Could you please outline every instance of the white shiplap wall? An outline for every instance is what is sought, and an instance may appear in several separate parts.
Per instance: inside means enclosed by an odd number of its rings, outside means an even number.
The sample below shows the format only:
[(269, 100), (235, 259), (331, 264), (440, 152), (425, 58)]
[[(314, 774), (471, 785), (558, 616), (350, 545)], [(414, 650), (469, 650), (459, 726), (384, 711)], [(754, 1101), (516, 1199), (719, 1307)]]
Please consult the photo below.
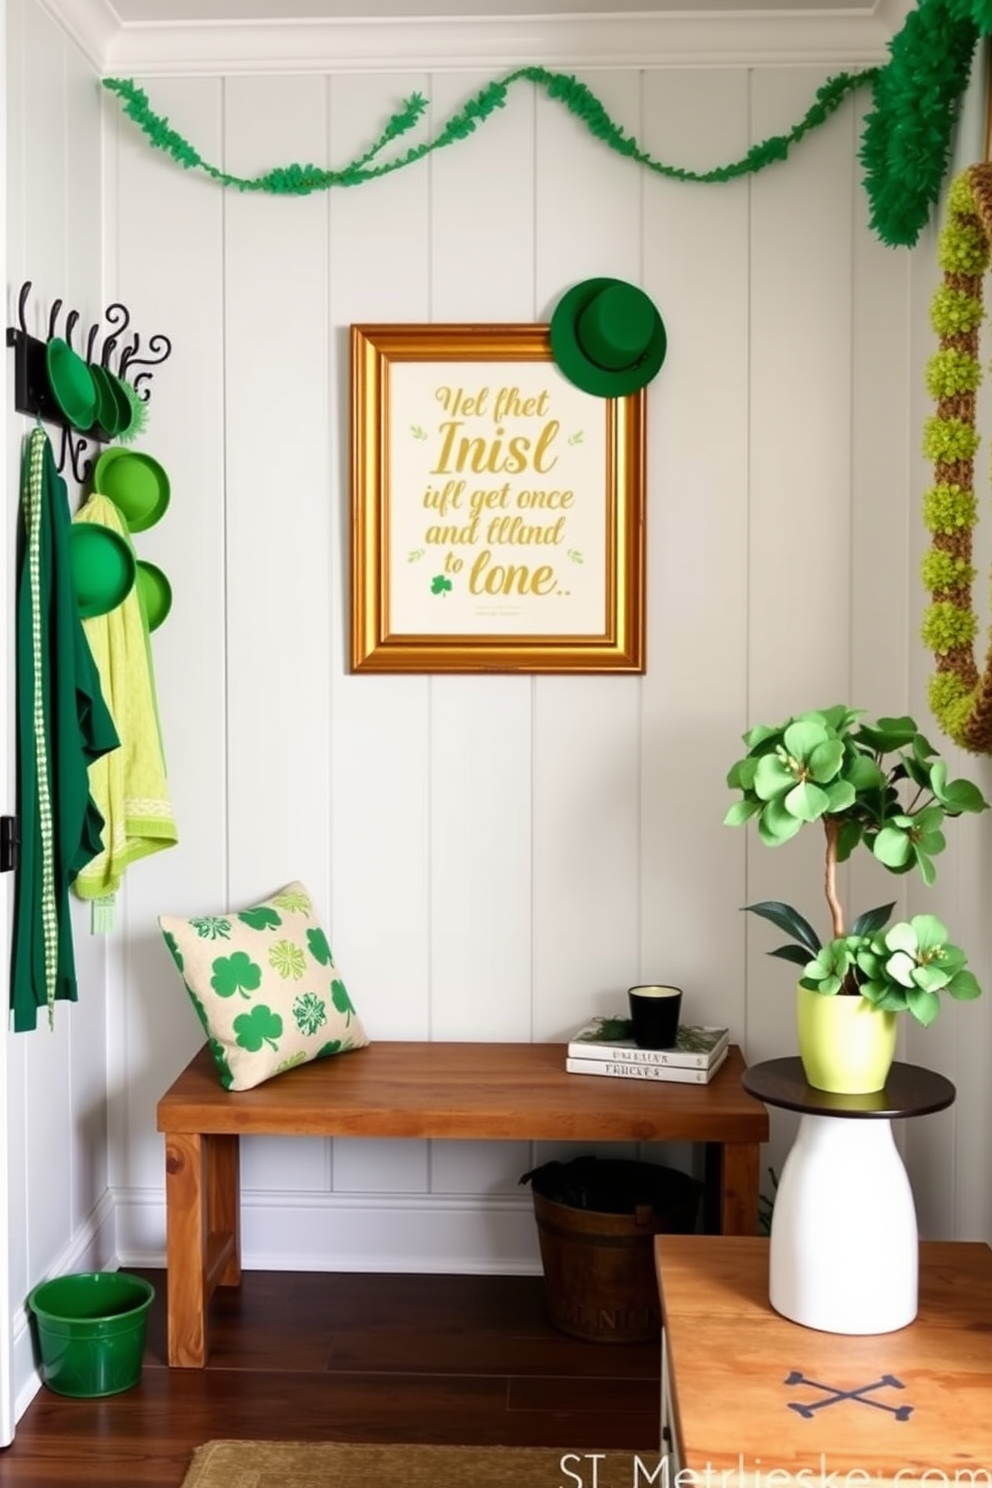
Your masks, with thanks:
[[(153, 1101), (201, 1037), (155, 931), (157, 913), (222, 910), (302, 876), (316, 893), (357, 1004), (375, 1037), (561, 1038), (585, 1013), (617, 1006), (628, 982), (649, 975), (680, 979), (695, 1017), (728, 1021), (753, 1060), (793, 1049), (791, 977), (738, 906), (783, 894), (819, 915), (819, 842), (802, 841), (775, 855), (722, 826), (725, 772), (748, 722), (843, 698), (878, 712), (926, 709), (915, 567), (924, 472), (916, 455), (932, 244), (913, 254), (884, 249), (869, 232), (856, 155), (864, 100), (851, 101), (788, 162), (745, 182), (709, 188), (668, 183), (606, 149), (546, 96), (522, 87), (472, 139), (374, 184), (295, 201), (222, 191), (152, 153), (112, 105), (107, 109), (109, 277), (142, 321), (174, 336), (176, 353), (157, 375), (146, 445), (173, 474), (173, 506), (142, 547), (173, 576), (176, 606), (155, 641), (158, 678), (182, 844), (129, 875), (124, 975), (112, 993), (112, 1080), (124, 1089), (111, 1147), (124, 1253), (154, 1257), (162, 1246), (161, 1180)], [(351, 676), (348, 672), (348, 325), (354, 321), (544, 320), (568, 284), (604, 272), (644, 283), (662, 310), (671, 337), (668, 361), (650, 392), (648, 670), (644, 678)], [(446, 1143), (248, 1143), (246, 1245), (250, 1264), (440, 1268), (535, 1265), (533, 1226), (515, 1179), (540, 1151)], [(343, 162), (369, 141), (404, 96), (424, 92), (433, 130), (494, 72), (154, 78), (152, 104), (209, 159), (245, 176), (292, 159)], [(659, 156), (695, 166), (727, 160), (798, 119), (833, 65), (604, 69), (584, 76), (614, 118)], [(988, 1195), (954, 1166), (958, 1148), (976, 1162), (982, 1141), (952, 1113), (909, 1146), (929, 1190), (920, 1199), (929, 1234), (986, 1233)], [(981, 1005), (948, 1013), (941, 1034), (911, 1052), (980, 1088), (988, 1019)], [(980, 891), (960, 895), (960, 860), (980, 855), (988, 825), (965, 823), (941, 863), (942, 901), (962, 941), (984, 955)], [(868, 864), (854, 870), (857, 896), (886, 893)], [(780, 1163), (790, 1126), (777, 1120), (769, 1161)]]
[[(6, 1144), (0, 1167), (7, 1165), (9, 1223), (5, 1228), (4, 1264), (9, 1274), (9, 1324), (5, 1331), (0, 1384), (4, 1405), (18, 1415), (38, 1385), (24, 1303), (31, 1286), (49, 1274), (115, 1262), (113, 1216), (108, 1187), (105, 943), (89, 937), (87, 915), (76, 904), (74, 918), (80, 1004), (59, 1004), (54, 1034), (41, 1017), (35, 1034), (0, 1034), (3, 1059)], [(102, 310), (101, 141), (100, 87), (89, 64), (35, 0), (6, 0), (7, 69), (6, 324), (16, 325), (18, 292), (25, 279), (33, 281), (27, 309), (28, 330), (44, 339), (53, 302), (65, 301), (56, 332), (63, 335), (67, 310), (79, 309), (76, 348)], [(21, 451), (31, 422), (13, 410), (13, 354), (7, 352), (5, 385), (5, 490), (2, 553), (5, 601), (2, 736), (6, 739), (3, 812), (14, 810), (14, 746), (13, 670), (15, 554)], [(12, 874), (0, 880), (0, 925), (6, 946), (12, 917)], [(0, 1306), (6, 1322), (5, 1289), (0, 1285)], [(79, 492), (67, 473), (73, 505)]]
[[(6, 1247), (0, 1259), (0, 1448), (12, 1440), (15, 1421), (11, 1320), (13, 1308), (10, 1257)], [(0, 757), (4, 762), (3, 792), (4, 810), (15, 797), (14, 719), (8, 703), (14, 671), (9, 623), (3, 625), (0, 649)], [(4, 1076), (0, 1102), (0, 1233), (10, 1233), (9, 1153), (11, 1138), (11, 1108), (7, 1098), (8, 1036), (6, 1018), (0, 1028), (0, 1071)], [(0, 118), (0, 253), (3, 258), (5, 283), (8, 256), (7, 237), (7, 113)], [(0, 571), (4, 576), (4, 593), (11, 594), (14, 558), (9, 505), (4, 505), (4, 520), (0, 526)], [(8, 882), (0, 893), (0, 942), (6, 952), (9, 943), (13, 885)], [(10, 433), (6, 419), (0, 421), (2, 469), (9, 470), (8, 448)], [(7, 78), (8, 30), (5, 23), (0, 34), (0, 76)], [(4, 375), (4, 398), (9, 400), (9, 379)]]
[[(119, 932), (104, 948), (78, 922), (84, 1003), (60, 1016), (58, 1033), (7, 1039), (8, 1149), (14, 1306), (39, 1275), (84, 1256), (113, 1260), (100, 1226), (108, 1183), (117, 1203), (117, 1251), (126, 1262), (162, 1258), (162, 1144), (154, 1129), (155, 1099), (200, 1042), (199, 1028), (158, 936), (158, 913), (222, 910), (302, 876), (322, 904), (338, 957), (373, 1038), (560, 1038), (586, 1013), (616, 1006), (626, 984), (645, 975), (679, 979), (698, 1018), (727, 1021), (753, 1060), (793, 1050), (790, 970), (763, 955), (769, 940), (738, 906), (779, 895), (819, 913), (819, 844), (803, 840), (774, 855), (722, 827), (725, 772), (748, 722), (845, 697), (874, 711), (926, 711), (919, 591), (922, 389), (933, 242), (912, 254), (883, 249), (868, 231), (856, 157), (862, 101), (850, 103), (791, 160), (748, 182), (704, 188), (667, 183), (603, 148), (560, 108), (525, 86), (471, 139), (374, 184), (297, 201), (228, 193), (150, 151), (108, 96), (100, 107), (92, 74), (37, 0), (9, 0), (8, 320), (21, 279), (32, 276), (45, 312), (59, 293), (91, 318), (112, 298), (126, 301), (143, 336), (166, 331), (176, 349), (155, 377), (146, 447), (170, 470), (173, 504), (139, 549), (171, 574), (176, 605), (154, 641), (159, 694), (181, 845), (130, 870)], [(648, 669), (644, 678), (350, 676), (348, 672), (348, 325), (354, 321), (544, 320), (568, 284), (604, 272), (644, 283), (666, 317), (670, 357), (649, 394)], [(528, 1270), (537, 1266), (533, 1221), (516, 1177), (550, 1151), (517, 1144), (255, 1141), (245, 1153), (247, 1263), (279, 1266)], [(502, 68), (480, 56), (470, 71), (250, 71), (226, 78), (192, 67), (147, 83), (153, 105), (208, 158), (244, 175), (292, 159), (343, 162), (369, 142), (402, 98), (419, 89), (432, 101), (422, 135)], [(834, 60), (766, 66), (684, 53), (693, 65), (603, 68), (584, 77), (614, 116), (658, 156), (696, 167), (727, 160), (799, 118)], [(985, 1088), (991, 1014), (981, 1005), (954, 1010), (904, 1051), (959, 1081), (957, 1107), (913, 1126), (906, 1140), (925, 1234), (992, 1236)], [(989, 822), (958, 823), (929, 904), (945, 913), (988, 981)], [(8, 416), (8, 539), (13, 528), (22, 420)], [(861, 863), (850, 874), (858, 903), (881, 902), (893, 884)], [(29, 1340), (20, 1315), (15, 1334), (19, 1387), (30, 1387)], [(791, 1128), (776, 1116), (769, 1161), (780, 1163)], [(965, 767), (992, 788), (985, 760)]]

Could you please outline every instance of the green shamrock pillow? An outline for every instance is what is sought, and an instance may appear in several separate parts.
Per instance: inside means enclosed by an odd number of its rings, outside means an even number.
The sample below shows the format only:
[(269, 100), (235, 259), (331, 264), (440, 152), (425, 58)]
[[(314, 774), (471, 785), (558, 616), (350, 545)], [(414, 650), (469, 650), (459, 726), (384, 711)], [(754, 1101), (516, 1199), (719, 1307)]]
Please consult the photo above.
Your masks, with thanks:
[(302, 884), (295, 881), (262, 903), (226, 915), (183, 918), (161, 915), (160, 928), (204, 1029), (224, 1087), (230, 1090), (247, 1090), (281, 1072), (308, 1061), (366, 1046), (370, 1042), (336, 967), (326, 935), (316, 920), (311, 897)]

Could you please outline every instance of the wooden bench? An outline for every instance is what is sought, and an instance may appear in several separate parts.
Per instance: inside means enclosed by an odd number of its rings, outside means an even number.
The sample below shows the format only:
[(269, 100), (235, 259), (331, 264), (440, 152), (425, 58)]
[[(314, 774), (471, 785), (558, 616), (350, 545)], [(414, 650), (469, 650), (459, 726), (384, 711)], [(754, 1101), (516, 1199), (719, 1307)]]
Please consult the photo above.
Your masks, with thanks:
[(769, 1138), (767, 1109), (742, 1089), (743, 1058), (736, 1045), (710, 1084), (656, 1083), (570, 1075), (564, 1069), (565, 1051), (561, 1044), (378, 1042), (362, 1050), (299, 1067), (247, 1092), (229, 1093), (221, 1087), (208, 1049), (204, 1046), (157, 1104), (157, 1127), (165, 1136), (167, 1233), (168, 1359), (171, 1366), (204, 1367), (209, 1352), (208, 1309), (214, 1289), (241, 1281), (239, 1137), (250, 1135), (569, 1141), (579, 1143), (680, 1140), (705, 1143), (705, 1227), (709, 1231), (753, 1236), (757, 1231), (760, 1144)]

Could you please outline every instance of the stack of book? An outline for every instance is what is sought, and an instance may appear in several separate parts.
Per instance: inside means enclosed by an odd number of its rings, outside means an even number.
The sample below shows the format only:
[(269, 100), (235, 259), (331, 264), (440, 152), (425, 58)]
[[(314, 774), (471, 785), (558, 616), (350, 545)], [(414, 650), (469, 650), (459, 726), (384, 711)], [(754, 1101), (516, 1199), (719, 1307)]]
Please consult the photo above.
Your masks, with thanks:
[(566, 1070), (571, 1073), (646, 1080), (707, 1084), (727, 1057), (729, 1045), (729, 1029), (720, 1027), (689, 1025), (680, 1026), (677, 1043), (672, 1049), (656, 1050), (639, 1047), (632, 1038), (630, 1020), (617, 1016), (595, 1018), (576, 1032), (568, 1042), (566, 1054)]

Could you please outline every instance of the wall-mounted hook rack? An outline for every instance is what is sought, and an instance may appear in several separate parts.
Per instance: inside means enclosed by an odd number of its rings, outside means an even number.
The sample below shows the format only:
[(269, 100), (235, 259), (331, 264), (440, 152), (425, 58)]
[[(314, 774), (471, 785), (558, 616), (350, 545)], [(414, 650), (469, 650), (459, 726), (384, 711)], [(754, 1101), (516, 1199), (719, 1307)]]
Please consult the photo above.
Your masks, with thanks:
[[(107, 443), (113, 436), (96, 424), (84, 433), (76, 429), (53, 396), (47, 372), (47, 343), (58, 338), (58, 325), (63, 306), (62, 298), (54, 300), (49, 316), (47, 342), (31, 335), (27, 329), (26, 304), (33, 284), (25, 280), (18, 295), (17, 325), (7, 328), (7, 344), (15, 349), (14, 405), (18, 411), (59, 427), (62, 431), (58, 470), (70, 467), (75, 481), (82, 483), (89, 478), (92, 461), (83, 455), (90, 443)], [(129, 366), (156, 367), (170, 356), (173, 344), (165, 334), (154, 334), (148, 342), (148, 355), (139, 358), (140, 338), (136, 332), (128, 345), (123, 348), (115, 366), (114, 355), (119, 342), (130, 323), (130, 313), (124, 305), (114, 301), (103, 314), (108, 328), (105, 332), (99, 322), (91, 326), (86, 339), (84, 360), (96, 366), (96, 344), (103, 330), (103, 338), (98, 364), (129, 384), (143, 401), (149, 401), (151, 371), (142, 371), (129, 380), (126, 376)], [(81, 315), (74, 308), (67, 313), (62, 338), (72, 350), (72, 338)]]
[[(150, 337), (148, 345), (149, 356), (139, 357), (136, 352), (140, 349), (140, 337), (135, 333), (133, 344), (122, 353), (121, 362), (121, 376), (135, 366), (152, 367), (159, 365), (171, 355), (172, 345), (168, 337), (158, 332)], [(133, 377), (133, 386), (143, 400), (147, 402), (151, 391), (145, 385), (153, 375), (151, 371), (142, 371)]]

